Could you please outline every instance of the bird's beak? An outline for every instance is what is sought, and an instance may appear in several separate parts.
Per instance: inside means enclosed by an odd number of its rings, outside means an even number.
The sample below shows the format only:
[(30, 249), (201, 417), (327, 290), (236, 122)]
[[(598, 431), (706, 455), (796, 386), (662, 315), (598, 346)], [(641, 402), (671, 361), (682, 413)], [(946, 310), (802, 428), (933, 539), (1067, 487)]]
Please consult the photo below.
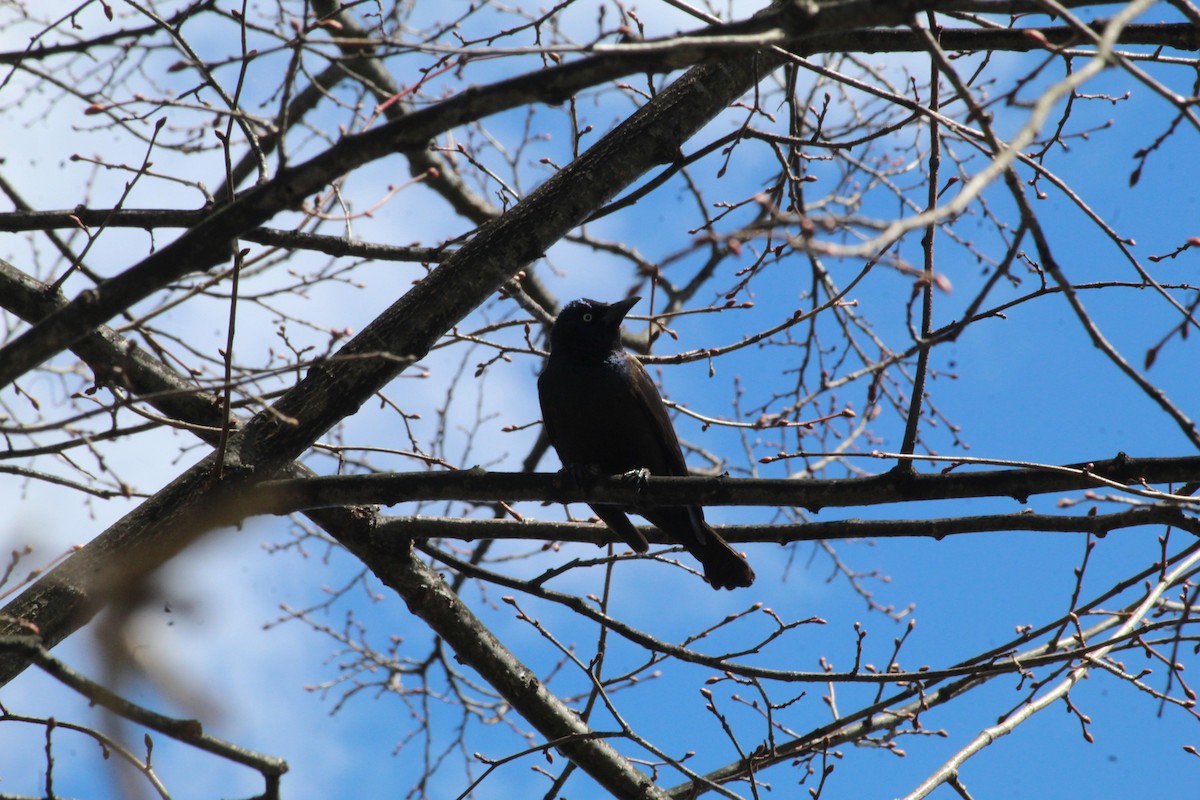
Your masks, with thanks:
[(605, 322), (614, 326), (619, 325), (631, 308), (641, 300), (640, 296), (635, 296), (610, 305), (604, 316)]

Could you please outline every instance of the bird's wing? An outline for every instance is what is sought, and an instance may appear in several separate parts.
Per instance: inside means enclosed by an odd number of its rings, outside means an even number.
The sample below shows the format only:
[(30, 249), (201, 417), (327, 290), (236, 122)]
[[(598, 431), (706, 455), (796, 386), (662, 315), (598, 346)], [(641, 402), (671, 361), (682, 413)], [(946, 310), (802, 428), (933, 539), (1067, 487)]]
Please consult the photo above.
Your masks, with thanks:
[(639, 360), (625, 352), (631, 380), (627, 382), (634, 396), (635, 403), (640, 412), (644, 414), (646, 423), (643, 427), (660, 454), (664, 466), (670, 471), (666, 474), (681, 476), (688, 476), (688, 469), (674, 427), (655, 384)]

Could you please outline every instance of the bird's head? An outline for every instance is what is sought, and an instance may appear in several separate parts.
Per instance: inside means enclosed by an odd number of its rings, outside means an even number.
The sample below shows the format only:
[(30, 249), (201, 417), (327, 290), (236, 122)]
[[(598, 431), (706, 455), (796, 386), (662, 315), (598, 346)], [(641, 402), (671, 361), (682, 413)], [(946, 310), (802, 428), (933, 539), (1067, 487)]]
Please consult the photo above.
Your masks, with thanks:
[(552, 328), (550, 337), (552, 354), (600, 360), (615, 350), (621, 349), (619, 330), (624, 317), (635, 304), (640, 301), (640, 297), (633, 297), (616, 303), (608, 304), (586, 298), (573, 301), (562, 310)]

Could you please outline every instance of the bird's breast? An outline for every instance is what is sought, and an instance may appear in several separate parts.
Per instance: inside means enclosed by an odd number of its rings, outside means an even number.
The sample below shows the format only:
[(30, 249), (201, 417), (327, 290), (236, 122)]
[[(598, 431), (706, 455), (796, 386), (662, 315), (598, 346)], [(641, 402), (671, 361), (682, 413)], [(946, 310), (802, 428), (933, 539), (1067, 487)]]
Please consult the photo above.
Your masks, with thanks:
[(637, 378), (623, 365), (610, 360), (598, 364), (556, 363), (552, 360), (539, 380), (539, 395), (550, 438), (564, 465), (593, 467), (603, 473), (614, 474), (644, 468), (655, 474), (675, 474), (664, 451), (662, 432), (654, 429), (655, 422), (645, 403), (631, 387), (630, 380)]

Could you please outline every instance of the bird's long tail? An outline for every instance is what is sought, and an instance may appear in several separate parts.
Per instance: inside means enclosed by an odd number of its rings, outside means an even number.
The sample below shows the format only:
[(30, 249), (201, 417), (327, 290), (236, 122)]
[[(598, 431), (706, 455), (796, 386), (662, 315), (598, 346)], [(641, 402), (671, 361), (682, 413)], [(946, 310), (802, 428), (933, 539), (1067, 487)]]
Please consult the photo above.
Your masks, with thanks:
[(713, 528), (706, 523), (701, 509), (692, 507), (660, 507), (652, 510), (639, 510), (650, 522), (681, 544), (703, 565), (706, 578), (714, 589), (731, 589), (750, 586), (755, 579), (754, 571), (742, 556), (732, 549)]
[(755, 573), (746, 560), (726, 542), (706, 523), (701, 522), (706, 535), (704, 544), (696, 549), (688, 548), (703, 565), (706, 577), (714, 589), (731, 589), (750, 586), (755, 579)]

